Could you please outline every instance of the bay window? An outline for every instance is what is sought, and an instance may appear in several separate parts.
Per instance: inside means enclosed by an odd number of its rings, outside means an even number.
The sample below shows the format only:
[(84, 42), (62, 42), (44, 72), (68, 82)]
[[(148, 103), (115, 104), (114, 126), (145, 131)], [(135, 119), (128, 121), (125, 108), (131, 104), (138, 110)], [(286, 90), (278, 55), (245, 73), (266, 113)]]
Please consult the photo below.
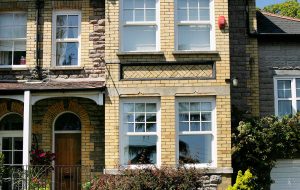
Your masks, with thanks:
[(214, 155), (216, 150), (215, 141), (215, 100), (212, 98), (185, 98), (177, 98), (176, 105), (176, 117), (177, 135), (177, 158), (180, 164), (190, 165), (197, 166), (215, 166), (216, 159)]
[(53, 29), (53, 48), (54, 56), (53, 58), (54, 66), (78, 66), (80, 58), (79, 53), (80, 55), (80, 32), (81, 16), (80, 12), (74, 11), (70, 11), (66, 12), (57, 12), (54, 14), (53, 21), (54, 24)]
[(160, 50), (158, 45), (159, 43), (159, 29), (158, 6), (158, 0), (122, 0), (121, 10), (121, 29), (122, 27), (121, 36), (121, 50), (124, 51), (140, 52), (151, 51), (156, 51)]
[(13, 13), (0, 13), (0, 66), (7, 66), (26, 65), (26, 45), (27, 23), (27, 14), (22, 12), (17, 12)]
[(299, 78), (295, 78), (291, 77), (293, 78), (275, 78), (275, 111), (276, 115), (281, 116), (295, 114), (300, 111), (300, 76)]
[(160, 130), (160, 121), (159, 116), (160, 108), (159, 103), (157, 99), (123, 99), (121, 106), (121, 126), (120, 131), (122, 135), (120, 136), (121, 154), (121, 165), (125, 166), (128, 165), (155, 165), (159, 164), (160, 146), (159, 142), (160, 142), (159, 132)]
[(214, 29), (213, 0), (176, 0), (176, 9), (175, 13), (176, 19), (175, 18), (176, 28), (176, 50), (183, 51), (210, 51), (215, 49), (214, 40), (215, 36), (214, 35)]

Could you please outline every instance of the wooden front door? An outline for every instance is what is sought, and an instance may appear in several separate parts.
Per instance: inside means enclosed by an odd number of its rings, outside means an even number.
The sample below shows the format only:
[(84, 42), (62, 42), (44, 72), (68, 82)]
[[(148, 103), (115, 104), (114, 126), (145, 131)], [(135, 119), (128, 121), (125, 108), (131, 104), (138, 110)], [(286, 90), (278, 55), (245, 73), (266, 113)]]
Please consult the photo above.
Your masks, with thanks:
[(56, 155), (55, 164), (55, 190), (81, 190), (81, 133), (70, 133), (68, 134), (55, 134), (55, 151)]

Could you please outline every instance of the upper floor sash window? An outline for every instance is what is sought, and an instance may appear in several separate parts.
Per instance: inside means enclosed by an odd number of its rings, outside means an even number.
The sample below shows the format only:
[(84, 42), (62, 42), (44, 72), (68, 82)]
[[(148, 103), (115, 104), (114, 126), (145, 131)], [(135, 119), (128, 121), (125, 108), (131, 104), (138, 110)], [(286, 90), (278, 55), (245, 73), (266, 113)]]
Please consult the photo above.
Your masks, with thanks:
[(53, 20), (53, 40), (54, 38), (53, 44), (53, 48), (54, 56), (52, 61), (55, 63), (54, 66), (78, 66), (80, 61), (80, 26), (81, 16), (80, 12), (76, 11), (68, 11), (66, 12), (60, 11), (54, 13)]
[(213, 0), (176, 0), (176, 9), (175, 13), (176, 21), (175, 20), (176, 26), (175, 27), (176, 33), (176, 50), (183, 51), (208, 51), (215, 50), (214, 23), (213, 4)]
[(13, 13), (0, 13), (0, 66), (7, 66), (26, 65), (26, 44), (27, 18), (27, 14), (22, 12), (17, 12)]
[(159, 4), (158, 0), (123, 0), (121, 6), (121, 27), (122, 31), (121, 32), (121, 51), (137, 52), (154, 51), (159, 51), (159, 23), (158, 4)]

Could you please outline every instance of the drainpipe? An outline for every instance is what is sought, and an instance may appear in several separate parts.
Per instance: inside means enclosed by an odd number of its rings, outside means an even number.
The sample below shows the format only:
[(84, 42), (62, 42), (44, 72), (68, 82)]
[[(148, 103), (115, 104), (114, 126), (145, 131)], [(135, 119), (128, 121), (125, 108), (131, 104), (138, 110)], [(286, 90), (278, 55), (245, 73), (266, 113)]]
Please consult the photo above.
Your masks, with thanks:
[(43, 0), (36, 0), (36, 69), (38, 76), (38, 80), (42, 80), (42, 71), (40, 63), (40, 44), (39, 46), (40, 38), (40, 33), (39, 29), (40, 17), (41, 10), (43, 7)]

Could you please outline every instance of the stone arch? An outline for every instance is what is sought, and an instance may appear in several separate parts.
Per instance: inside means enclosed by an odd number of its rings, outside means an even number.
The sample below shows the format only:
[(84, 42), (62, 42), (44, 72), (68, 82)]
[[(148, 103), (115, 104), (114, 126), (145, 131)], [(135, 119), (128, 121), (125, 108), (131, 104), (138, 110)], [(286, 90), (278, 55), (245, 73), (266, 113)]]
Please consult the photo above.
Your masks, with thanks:
[(83, 106), (79, 104), (76, 100), (70, 100), (64, 101), (66, 100), (59, 100), (55, 103), (48, 107), (47, 111), (44, 115), (42, 119), (41, 125), (36, 133), (38, 133), (42, 135), (41, 147), (46, 150), (53, 150), (53, 129), (55, 120), (57, 116), (64, 112), (72, 112), (78, 116), (81, 122), (81, 159), (82, 165), (94, 165), (93, 160), (90, 159), (90, 152), (94, 151), (94, 143), (89, 142), (90, 136), (93, 132), (93, 128), (90, 122), (90, 119), (88, 113)]

